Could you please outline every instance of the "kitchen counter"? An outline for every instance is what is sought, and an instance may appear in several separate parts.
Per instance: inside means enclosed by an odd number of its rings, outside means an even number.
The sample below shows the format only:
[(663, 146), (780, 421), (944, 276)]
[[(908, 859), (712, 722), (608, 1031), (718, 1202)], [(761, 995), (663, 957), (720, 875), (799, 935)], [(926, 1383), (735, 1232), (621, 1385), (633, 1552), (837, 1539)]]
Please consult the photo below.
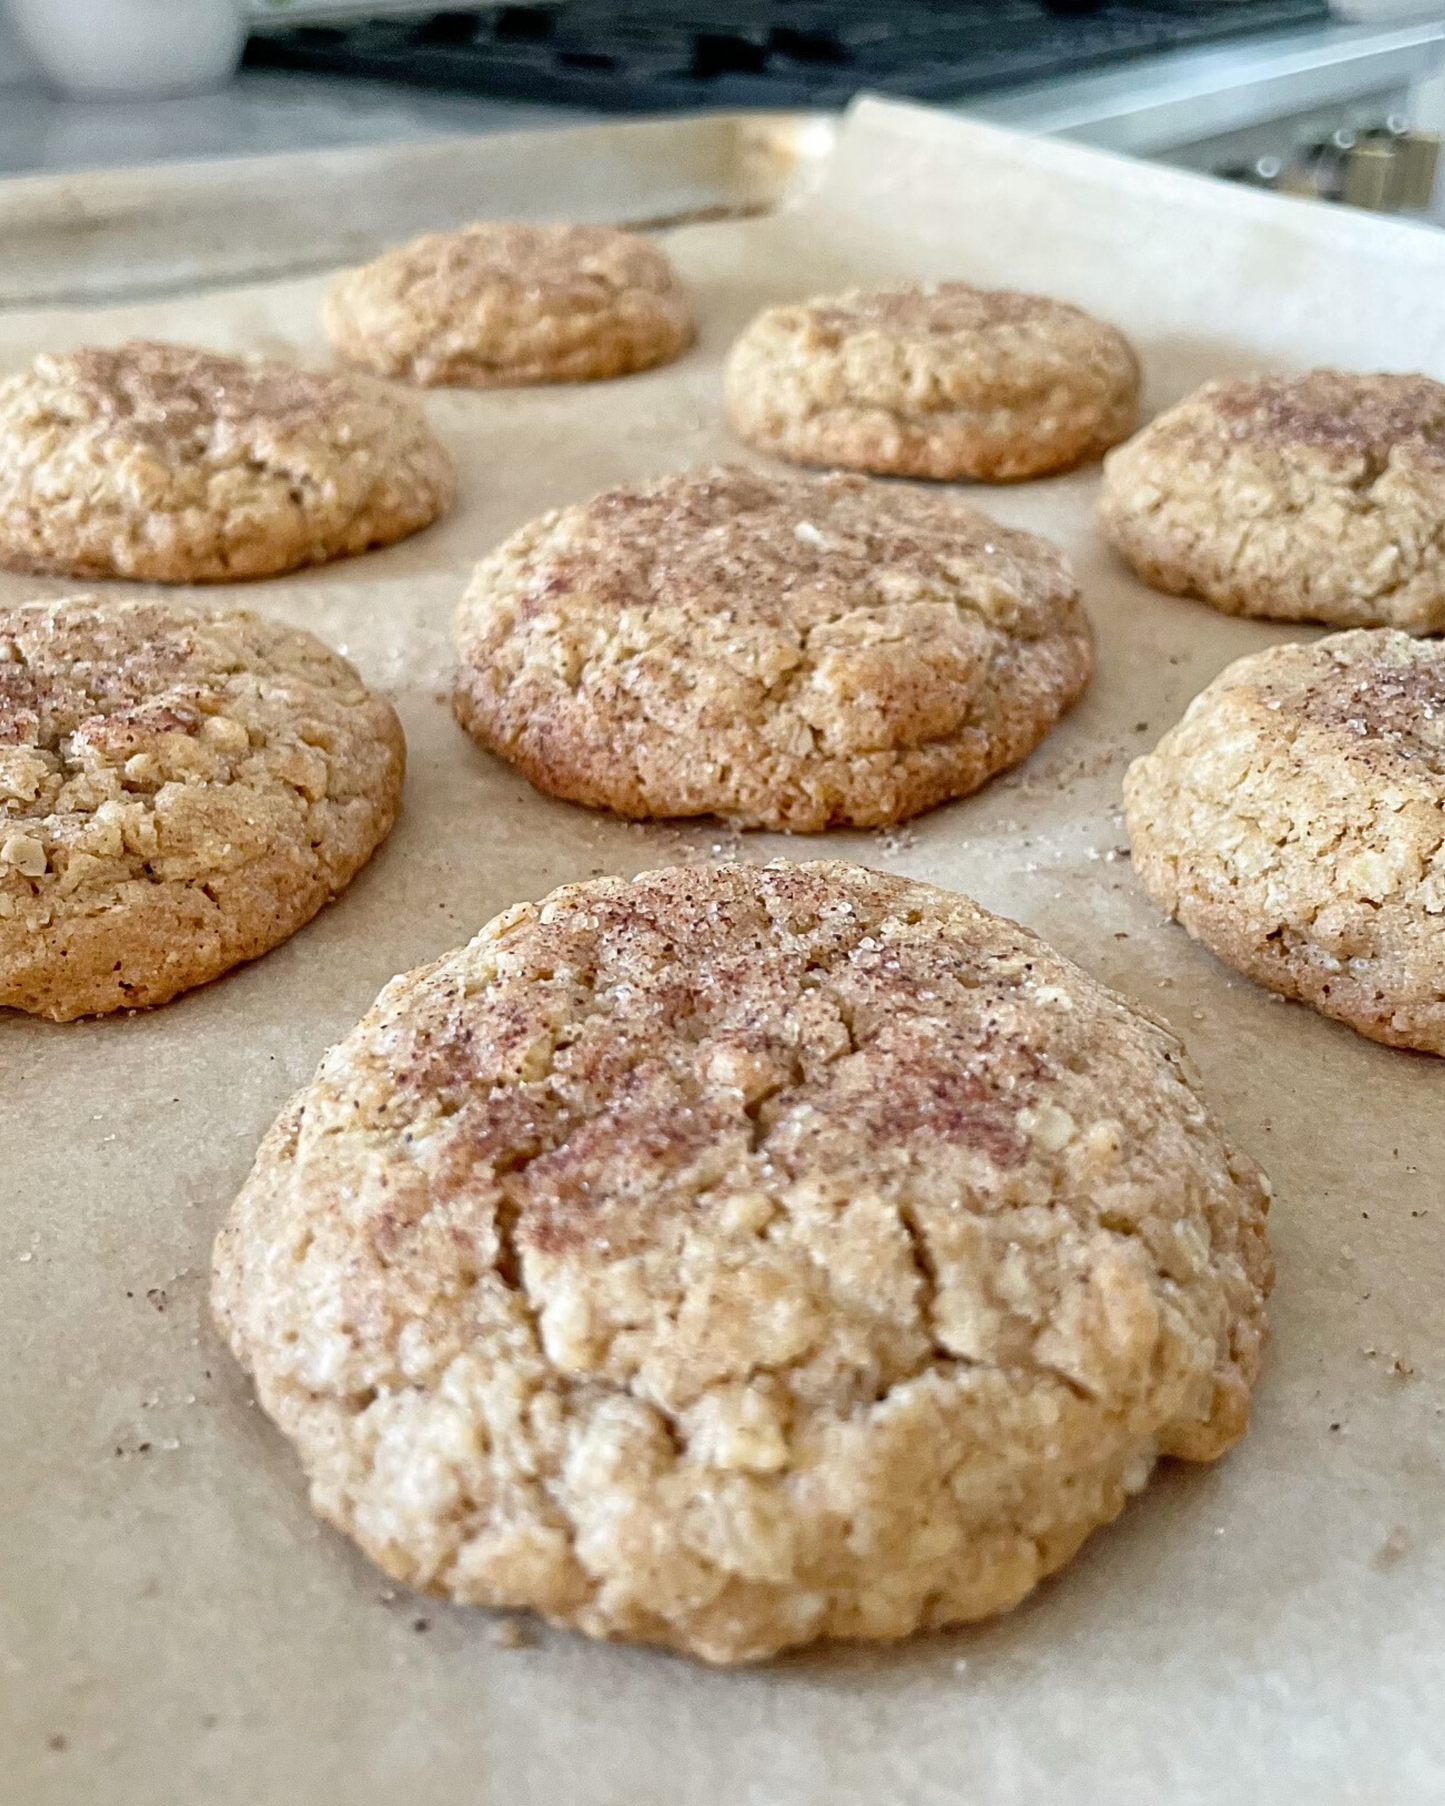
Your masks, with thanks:
[[(1338, 25), (1258, 38), (1130, 62), (1116, 69), (970, 99), (960, 110), (998, 124), (1065, 136), (1138, 155), (1168, 155), (1185, 144), (1248, 130), (1262, 122), (1345, 106), (1361, 96), (1405, 92), (1432, 74), (1445, 52), (1444, 18), (1395, 26)], [(528, 129), (598, 117), (585, 110), (431, 92), (386, 83), (247, 70), (220, 95), (139, 103), (67, 102), (26, 81), (0, 88), (0, 173), (77, 169), (405, 141), (459, 133)]]

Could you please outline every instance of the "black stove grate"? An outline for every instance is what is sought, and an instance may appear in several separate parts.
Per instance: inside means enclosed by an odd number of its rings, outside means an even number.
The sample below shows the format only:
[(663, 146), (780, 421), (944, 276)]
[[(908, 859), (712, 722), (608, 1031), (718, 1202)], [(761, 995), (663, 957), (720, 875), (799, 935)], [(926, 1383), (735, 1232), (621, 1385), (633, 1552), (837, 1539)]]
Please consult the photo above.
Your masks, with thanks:
[(537, 4), (495, 4), (396, 18), (270, 30), (251, 37), (245, 60), (255, 66), (374, 77), (443, 89), (609, 110), (660, 111), (706, 107), (836, 107), (861, 89), (914, 98), (942, 100), (1103, 66), (1135, 57), (1243, 35), (1320, 23), (1329, 18), (1327, 0), (1026, 0), (737, 0), (662, 0), (652, 5), (605, 0), (543, 0)]

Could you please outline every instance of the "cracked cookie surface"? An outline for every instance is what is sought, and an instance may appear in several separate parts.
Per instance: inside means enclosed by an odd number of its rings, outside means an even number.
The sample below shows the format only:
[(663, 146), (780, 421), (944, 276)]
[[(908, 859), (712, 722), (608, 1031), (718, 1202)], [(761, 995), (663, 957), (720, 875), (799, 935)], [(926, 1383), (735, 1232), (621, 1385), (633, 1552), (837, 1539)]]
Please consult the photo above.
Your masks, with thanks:
[(1042, 297), (946, 281), (924, 287), (852, 292), (764, 310), (742, 334), (730, 353), (725, 376), (726, 409), (733, 428), (750, 444), (796, 462), (931, 479), (1019, 480), (1066, 469), (1097, 455), (1126, 436), (1135, 425), (1140, 379), (1138, 360), (1122, 333), (1074, 306)]
[(207, 615), (166, 602), (85, 596), (0, 608), (0, 1004), (60, 1020), (161, 1003), (286, 940), (349, 882), (390, 830), (399, 804), (405, 756), (402, 730), (389, 703), (367, 691), (353, 667), (308, 633), (239, 613)]
[(1154, 901), (1219, 957), (1258, 982), (1384, 1042), (1445, 1055), (1445, 646), (1388, 629), (1350, 631), (1306, 645), (1283, 645), (1234, 662), (1192, 704), (1181, 722), (1129, 770), (1124, 786), (1134, 871)]
[(1098, 516), (1105, 535), (1144, 580), (1157, 589), (1200, 599), (1227, 613), (1355, 627), (1388, 626), (1422, 634), (1445, 630), (1445, 386), (1425, 376), (1314, 371), (1302, 376), (1210, 383), (1161, 416), (1107, 458)]
[(40, 355), (29, 370), (0, 383), (0, 566), (33, 574), (215, 584), (261, 578), (389, 544), (427, 525), (449, 506), (455, 486), (451, 457), (413, 401), (368, 378), (332, 376), (269, 359), (242, 359), (170, 343), (135, 341), (119, 346)]
[(446, 233), (427, 234), (333, 280), (323, 306), (323, 324), (339, 354), (380, 373), (423, 384), (483, 387), (607, 379), (675, 360), (692, 343), (695, 330), (688, 292), (664, 252), (643, 237), (610, 226), (489, 222)]
[(591, 1635), (664, 1644), (716, 1663), (755, 1659), (819, 1638), (891, 1639), (1009, 1609), (1144, 1485), (1158, 1454), (1211, 1461), (1243, 1433), (1265, 1333), (1267, 1185), (1201, 1105), (1177, 1041), (1022, 929), (953, 894), (845, 864), (681, 868), (570, 886), (497, 917), (466, 947), (394, 981), (273, 1126), (216, 1245), (212, 1308), (267, 1412), (299, 1449), (315, 1507), (397, 1579), (467, 1603), (530, 1608)]
[(616, 490), (523, 527), (480, 565), (456, 615), (455, 714), (469, 733), (552, 794), (635, 818), (719, 814), (739, 824), (811, 832), (837, 825), (888, 825), (970, 791), (1030, 752), (1087, 685), (1094, 664), (1091, 630), (1065, 559), (1043, 539), (1003, 527), (951, 495), (881, 487), (855, 477), (812, 478), (720, 466)]

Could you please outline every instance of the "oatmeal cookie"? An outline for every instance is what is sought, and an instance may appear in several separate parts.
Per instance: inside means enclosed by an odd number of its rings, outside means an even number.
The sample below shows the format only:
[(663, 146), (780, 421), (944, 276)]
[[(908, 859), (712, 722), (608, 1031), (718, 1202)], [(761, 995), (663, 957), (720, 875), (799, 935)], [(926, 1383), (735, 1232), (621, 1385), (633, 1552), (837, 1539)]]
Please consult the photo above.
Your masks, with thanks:
[(1046, 541), (999, 525), (952, 495), (883, 487), (855, 477), (809, 478), (722, 466), (615, 490), (527, 525), (481, 563), (456, 615), (455, 713), (470, 733), (552, 794), (635, 818), (719, 814), (741, 825), (804, 831), (894, 823), (972, 790), (1031, 751), (1088, 684), (1093, 662), (1091, 630), (1066, 561)]
[(322, 323), (341, 356), (384, 374), (428, 385), (501, 386), (613, 378), (674, 360), (692, 343), (695, 331), (689, 297), (669, 258), (646, 238), (608, 226), (498, 222), (420, 237), (334, 279), (325, 300)]
[(856, 291), (766, 310), (741, 334), (728, 359), (724, 390), (729, 421), (747, 443), (796, 462), (918, 478), (1012, 481), (1060, 471), (1097, 456), (1134, 429), (1140, 383), (1139, 361), (1122, 333), (1075, 307), (1047, 298), (946, 282), (878, 291)]
[(1236, 661), (1195, 700), (1181, 722), (1125, 778), (1126, 813), (1136, 873), (1155, 902), (1226, 963), (1285, 997), (1297, 999), (1379, 1041), (1445, 1055), (1445, 646), (1388, 629), (1346, 631), (1308, 645), (1286, 644)]
[(688, 867), (570, 886), (499, 916), (466, 947), (393, 982), (271, 1129), (216, 1245), (212, 1306), (263, 1407), (298, 1448), (315, 1506), (396, 1579), (463, 1602), (532, 1610), (595, 1636), (656, 1643), (727, 1664), (822, 1638), (891, 1639), (1008, 1610), (1144, 1486), (1159, 1455), (1213, 1461), (1243, 1433), (1265, 1333), (1267, 1183), (1221, 1135), (1173, 1038), (1021, 928), (956, 895), (850, 865)]
[(1445, 385), (1420, 375), (1364, 375), (1319, 369), (1306, 375), (1211, 383), (1159, 417), (1106, 460), (1099, 519), (1105, 535), (1145, 581), (1159, 590), (1199, 598), (1226, 613), (1354, 627), (1387, 626), (1422, 634), (1445, 630)]
[(451, 458), (412, 400), (368, 379), (324, 375), (269, 359), (241, 359), (169, 343), (140, 342), (38, 357), (31, 369), (0, 383), (0, 566), (28, 573), (175, 583), (215, 583), (262, 578), (391, 543), (427, 525), (449, 506), (455, 485)]
[(367, 691), (353, 667), (307, 633), (240, 613), (211, 616), (165, 602), (94, 596), (0, 608), (0, 1004), (61, 1020), (163, 1002), (286, 940), (347, 884), (388, 834), (399, 806), (404, 764), (403, 734), (390, 704)]

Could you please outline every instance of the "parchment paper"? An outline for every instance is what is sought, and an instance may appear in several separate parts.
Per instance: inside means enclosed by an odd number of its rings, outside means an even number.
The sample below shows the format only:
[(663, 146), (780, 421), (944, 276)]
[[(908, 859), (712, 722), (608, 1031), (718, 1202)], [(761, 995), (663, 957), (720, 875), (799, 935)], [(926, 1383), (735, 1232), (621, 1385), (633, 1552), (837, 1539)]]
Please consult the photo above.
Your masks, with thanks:
[[(296, 579), (207, 594), (314, 627), (395, 695), (411, 745), (405, 814), (390, 843), (338, 904), (268, 958), (156, 1013), (64, 1027), (0, 1018), (0, 1358), (0, 1707), (4, 1801), (359, 1806), (402, 1798), (523, 1806), (873, 1806), (984, 1803), (1425, 1802), (1445, 1798), (1445, 1065), (1377, 1046), (1240, 980), (1159, 919), (1133, 883), (1117, 811), (1121, 771), (1229, 660), (1289, 633), (1150, 594), (1127, 576), (1091, 533), (1095, 471), (978, 495), (1002, 519), (1052, 534), (1075, 557), (1100, 638), (1100, 674), (1089, 696), (1020, 771), (902, 831), (793, 842), (699, 825), (632, 827), (540, 797), (456, 730), (444, 702), (447, 615), (475, 557), (538, 510), (613, 483), (739, 452), (718, 418), (719, 358), (759, 305), (858, 278), (958, 276), (1048, 290), (1115, 318), (1141, 346), (1156, 407), (1212, 373), (1326, 362), (1445, 373), (1445, 235), (1278, 199), (894, 105), (863, 103), (846, 123), (822, 191), (773, 219), (684, 229), (670, 239), (704, 322), (700, 347), (674, 368), (607, 385), (429, 399), (462, 469), (452, 516), (411, 543)], [(833, 1648), (734, 1673), (531, 1627), (523, 1648), (500, 1647), (494, 1619), (399, 1592), (307, 1510), (297, 1465), (210, 1328), (204, 1301), (210, 1241), (267, 1123), (392, 974), (458, 943), (501, 907), (571, 879), (717, 855), (840, 855), (962, 889), (1034, 926), (1090, 971), (1172, 1021), (1202, 1068), (1213, 1105), (1276, 1180), (1274, 1337), (1249, 1438), (1215, 1469), (1171, 1467), (1058, 1577), (1006, 1620), (882, 1650)], [(322, 360), (315, 279), (111, 310), (0, 315), (0, 368), (16, 368), (37, 349), (144, 332)], [(4, 598), (75, 587), (0, 578)]]

